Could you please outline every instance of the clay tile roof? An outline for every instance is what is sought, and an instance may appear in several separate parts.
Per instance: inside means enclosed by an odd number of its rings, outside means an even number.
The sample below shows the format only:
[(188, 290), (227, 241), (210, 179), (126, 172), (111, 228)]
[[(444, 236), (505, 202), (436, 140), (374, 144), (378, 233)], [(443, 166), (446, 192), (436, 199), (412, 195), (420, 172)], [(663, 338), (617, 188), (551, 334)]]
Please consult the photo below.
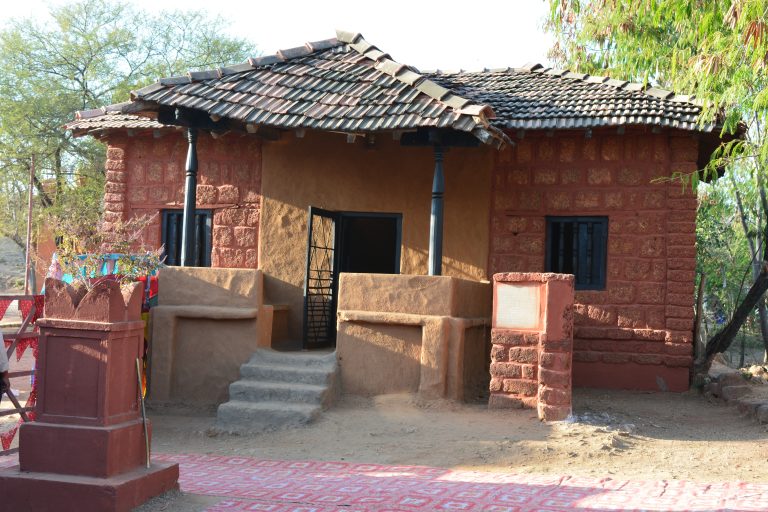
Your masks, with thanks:
[(492, 123), (501, 129), (572, 129), (628, 125), (649, 125), (712, 133), (716, 127), (715, 123), (703, 125), (697, 123), (702, 108), (692, 97), (679, 95), (662, 89), (645, 87), (641, 84), (546, 68), (538, 64), (526, 64), (523, 68), (490, 71), (449, 73), (438, 71), (426, 74), (429, 78), (463, 97), (491, 106), (496, 115)]
[(149, 117), (122, 113), (122, 110), (130, 104), (130, 102), (125, 102), (120, 104), (110, 105), (106, 107), (77, 112), (73, 121), (65, 125), (64, 128), (71, 131), (77, 136), (88, 134), (96, 134), (104, 131), (116, 129), (154, 130), (159, 129), (170, 129), (174, 128), (162, 124)]
[(163, 125), (127, 114), (140, 110), (145, 113), (164, 107), (183, 107), (204, 111), (213, 117), (282, 129), (313, 129), (348, 132), (371, 132), (436, 127), (470, 132), (481, 140), (497, 146), (508, 139), (501, 130), (532, 129), (578, 129), (630, 125), (648, 125), (703, 132), (715, 132), (717, 124), (698, 124), (702, 106), (691, 97), (626, 81), (548, 68), (536, 63), (529, 63), (520, 68), (505, 68), (473, 72), (421, 71), (395, 61), (357, 33), (337, 31), (337, 37), (279, 51), (274, 55), (252, 58), (242, 64), (162, 79), (131, 94), (134, 103), (121, 117), (111, 110), (120, 111), (132, 102), (83, 113), (66, 127), (75, 130), (100, 130), (122, 128), (157, 128)]
[(357, 33), (338, 31), (336, 38), (278, 51), (276, 55), (249, 59), (246, 64), (209, 71), (190, 72), (187, 76), (168, 78), (133, 92), (131, 98), (156, 107), (184, 107), (205, 111), (210, 115), (246, 123), (284, 129), (302, 128), (349, 132), (370, 132), (384, 130), (405, 130), (428, 127), (447, 128), (469, 132), (484, 142), (499, 145), (508, 138), (489, 122), (494, 116), (492, 107), (460, 96), (405, 65), (396, 62)]

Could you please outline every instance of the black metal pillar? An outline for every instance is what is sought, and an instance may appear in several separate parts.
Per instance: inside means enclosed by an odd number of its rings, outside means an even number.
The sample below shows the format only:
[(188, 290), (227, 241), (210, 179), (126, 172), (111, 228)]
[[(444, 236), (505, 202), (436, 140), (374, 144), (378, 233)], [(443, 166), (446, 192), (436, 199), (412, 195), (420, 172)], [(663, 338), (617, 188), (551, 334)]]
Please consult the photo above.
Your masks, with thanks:
[(442, 269), (443, 222), (443, 200), (445, 188), (443, 169), (443, 148), (437, 144), (434, 148), (435, 167), (433, 181), (431, 207), (430, 237), (429, 242), (429, 275), (441, 275)]
[(198, 164), (196, 146), (198, 133), (196, 128), (187, 128), (187, 135), (189, 144), (186, 165), (185, 197), (183, 215), (183, 225), (181, 259), (181, 266), (194, 266), (194, 254), (196, 243), (195, 216), (196, 210), (196, 187)]

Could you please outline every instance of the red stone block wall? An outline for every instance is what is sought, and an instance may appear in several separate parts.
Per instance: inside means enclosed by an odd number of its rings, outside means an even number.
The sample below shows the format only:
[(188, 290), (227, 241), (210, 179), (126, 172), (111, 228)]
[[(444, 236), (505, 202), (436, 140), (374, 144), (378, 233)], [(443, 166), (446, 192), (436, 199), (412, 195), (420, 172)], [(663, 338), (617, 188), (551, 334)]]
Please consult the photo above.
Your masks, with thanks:
[(498, 153), (493, 178), (489, 272), (544, 272), (546, 216), (608, 216), (607, 274), (605, 291), (576, 291), (574, 347), (574, 385), (610, 388), (687, 390), (691, 364), (695, 267), (695, 224), (697, 201), (694, 193), (677, 183), (651, 183), (676, 171), (689, 173), (697, 169), (698, 144), (695, 138), (683, 132), (655, 134), (644, 132), (622, 134), (597, 131), (588, 139), (583, 132), (557, 133), (551, 137), (528, 133), (512, 148)]
[[(560, 274), (516, 273), (499, 273), (494, 275), (494, 300), (491, 339), (490, 391), (489, 408), (536, 408), (540, 419), (550, 421), (564, 420), (571, 414), (572, 400), (573, 309), (574, 291), (573, 276)], [(501, 324), (498, 309), (505, 306), (498, 300), (500, 283), (538, 286), (541, 303), (538, 310), (540, 316), (534, 329), (523, 329)]]
[[(258, 243), (261, 202), (261, 144), (257, 138), (230, 134), (216, 139), (201, 131), (198, 142), (198, 162), (197, 208), (213, 210), (212, 267), (258, 268)], [(183, 132), (171, 132), (159, 138), (148, 136), (131, 136), (114, 134), (109, 137), (106, 166), (105, 207), (104, 220), (108, 223), (136, 215), (153, 214), (165, 209), (182, 209), (184, 197), (185, 165), (188, 144)], [(147, 242), (159, 248), (161, 241), (161, 217), (145, 233)]]
[(492, 343), (490, 372), (491, 376), (489, 406), (493, 408), (513, 408), (517, 407), (536, 408), (537, 404), (538, 382), (539, 347), (541, 334), (537, 332), (528, 332), (510, 329), (493, 328), (491, 338)]

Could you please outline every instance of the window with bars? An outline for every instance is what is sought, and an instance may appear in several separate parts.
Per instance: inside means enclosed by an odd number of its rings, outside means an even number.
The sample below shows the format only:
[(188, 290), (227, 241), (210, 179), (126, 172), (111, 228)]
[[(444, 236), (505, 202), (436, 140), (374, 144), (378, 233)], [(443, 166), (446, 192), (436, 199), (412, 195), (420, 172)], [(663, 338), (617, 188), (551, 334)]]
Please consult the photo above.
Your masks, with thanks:
[[(162, 210), (162, 239), (165, 249), (165, 264), (173, 266), (181, 265), (181, 259), (183, 224), (183, 210)], [(204, 267), (211, 267), (212, 235), (212, 212), (208, 210), (197, 210), (195, 216), (196, 247), (193, 254), (194, 258), (191, 266)]]
[(608, 223), (608, 217), (547, 217), (546, 272), (571, 274), (575, 275), (575, 289), (580, 290), (601, 290), (605, 288)]

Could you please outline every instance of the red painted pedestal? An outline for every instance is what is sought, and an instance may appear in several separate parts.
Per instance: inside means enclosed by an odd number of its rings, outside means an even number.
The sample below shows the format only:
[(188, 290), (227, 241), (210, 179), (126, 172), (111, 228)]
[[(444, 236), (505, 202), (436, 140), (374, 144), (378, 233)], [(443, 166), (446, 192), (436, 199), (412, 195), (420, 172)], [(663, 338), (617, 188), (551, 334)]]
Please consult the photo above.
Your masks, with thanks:
[(100, 283), (85, 295), (79, 294), (63, 283), (48, 279), (46, 283), (46, 317), (38, 321), (41, 330), (37, 378), (38, 382), (37, 421), (20, 425), (19, 466), (0, 472), (0, 493), (2, 505), (10, 510), (59, 511), (128, 511), (158, 494), (178, 487), (178, 464), (153, 464), (146, 469), (146, 449), (138, 398), (138, 385), (135, 362), (143, 347), (143, 323), (140, 318), (141, 290), (137, 287), (123, 293), (116, 282)]

